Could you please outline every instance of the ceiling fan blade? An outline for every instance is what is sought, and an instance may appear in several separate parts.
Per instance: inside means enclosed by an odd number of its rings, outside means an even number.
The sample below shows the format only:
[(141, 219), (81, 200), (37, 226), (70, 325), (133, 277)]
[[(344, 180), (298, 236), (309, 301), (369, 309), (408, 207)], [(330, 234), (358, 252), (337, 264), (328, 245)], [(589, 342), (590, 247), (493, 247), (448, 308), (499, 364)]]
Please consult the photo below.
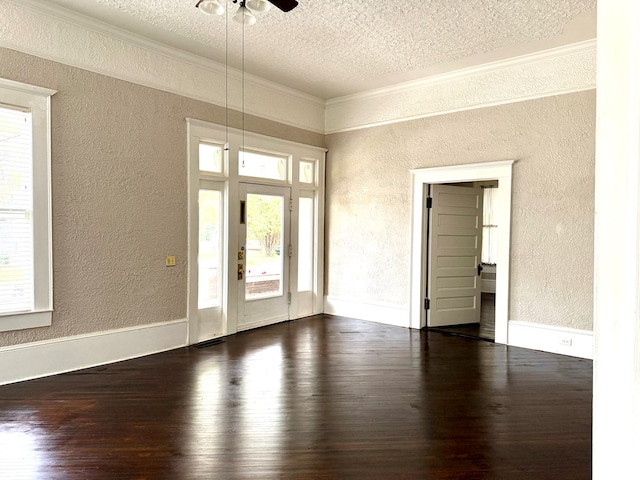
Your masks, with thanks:
[(298, 1), (294, 0), (270, 0), (268, 1), (284, 12), (288, 12), (295, 8), (298, 4)]

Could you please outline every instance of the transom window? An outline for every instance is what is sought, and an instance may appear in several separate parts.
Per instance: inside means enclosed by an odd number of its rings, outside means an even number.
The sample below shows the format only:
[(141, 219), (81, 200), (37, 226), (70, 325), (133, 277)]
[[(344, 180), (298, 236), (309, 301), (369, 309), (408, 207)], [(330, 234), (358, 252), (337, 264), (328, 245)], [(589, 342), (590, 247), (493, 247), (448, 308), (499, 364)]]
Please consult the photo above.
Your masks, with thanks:
[(205, 142), (199, 142), (199, 170), (203, 172), (216, 173), (223, 173), (223, 159), (224, 147), (223, 145)]
[(287, 173), (288, 161), (288, 157), (246, 150), (240, 150), (238, 157), (238, 171), (240, 176), (242, 176), (285, 181), (288, 177)]

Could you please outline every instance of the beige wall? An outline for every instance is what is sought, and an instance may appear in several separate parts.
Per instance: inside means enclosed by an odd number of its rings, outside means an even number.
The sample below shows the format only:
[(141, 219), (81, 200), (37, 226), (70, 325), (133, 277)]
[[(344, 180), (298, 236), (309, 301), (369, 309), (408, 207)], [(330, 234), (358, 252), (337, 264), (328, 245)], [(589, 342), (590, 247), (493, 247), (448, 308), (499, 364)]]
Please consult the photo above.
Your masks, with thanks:
[[(326, 294), (342, 299), (407, 306), (409, 301), (410, 216), (410, 168), (515, 159), (512, 237), (511, 319), (591, 330), (592, 298), (594, 155), (595, 92), (583, 92), (328, 136)], [(52, 327), (0, 333), (1, 346), (185, 318), (186, 314), (187, 195), (186, 174), (186, 116), (224, 124), (223, 108), (0, 48), (0, 77), (55, 89), (52, 105), (52, 142), (54, 290), (55, 309)], [(323, 147), (325, 136), (249, 116), (245, 119), (246, 130)], [(175, 268), (164, 268), (164, 255), (177, 254), (178, 264)], [(229, 125), (240, 127), (239, 114), (232, 112)]]
[[(224, 124), (224, 109), (197, 101), (5, 49), (0, 48), (0, 77), (58, 90), (52, 101), (52, 186), (53, 210), (54, 315), (52, 327), (0, 333), (0, 347), (9, 345), (186, 318), (187, 292), (187, 176), (186, 117)], [(248, 116), (245, 122), (246, 130), (322, 147), (324, 140), (322, 135)], [(177, 267), (164, 267), (164, 258), (168, 253), (177, 255)], [(232, 111), (230, 126), (240, 127), (240, 115)]]
[(594, 146), (595, 91), (584, 92), (480, 109), (328, 136), (326, 252), (326, 294), (340, 299), (407, 306), (409, 302), (411, 185), (408, 169), (515, 159), (513, 186), (511, 276), (510, 283), (511, 301), (509, 319), (588, 330), (592, 329), (593, 291)]

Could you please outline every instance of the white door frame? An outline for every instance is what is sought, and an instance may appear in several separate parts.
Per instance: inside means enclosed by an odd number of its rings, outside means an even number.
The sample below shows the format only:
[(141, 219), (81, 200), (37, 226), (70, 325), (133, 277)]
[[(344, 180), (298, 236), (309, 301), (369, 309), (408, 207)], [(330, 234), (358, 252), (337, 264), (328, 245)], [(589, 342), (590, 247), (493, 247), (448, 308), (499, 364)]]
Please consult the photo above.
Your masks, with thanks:
[(410, 170), (412, 177), (412, 224), (410, 312), (410, 327), (418, 329), (426, 326), (426, 313), (424, 309), (424, 300), (426, 293), (426, 260), (428, 240), (425, 226), (427, 221), (426, 198), (426, 189), (429, 184), (437, 184), (492, 180), (498, 180), (498, 249), (496, 279), (495, 343), (508, 344), (509, 279), (510, 275), (510, 252), (512, 169), (515, 160), (503, 161), (417, 169)]

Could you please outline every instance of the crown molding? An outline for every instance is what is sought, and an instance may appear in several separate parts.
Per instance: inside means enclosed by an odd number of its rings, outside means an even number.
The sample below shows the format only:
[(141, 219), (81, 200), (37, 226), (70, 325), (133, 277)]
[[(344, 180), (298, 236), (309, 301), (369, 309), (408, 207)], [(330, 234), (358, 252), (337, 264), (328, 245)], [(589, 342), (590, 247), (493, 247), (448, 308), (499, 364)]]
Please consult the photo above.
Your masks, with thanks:
[[(3, 19), (0, 29), (0, 46), (16, 50), (60, 63), (213, 104), (239, 110), (242, 106), (241, 84), (244, 76), (245, 90), (245, 113), (318, 133), (324, 133), (324, 100), (251, 74), (243, 73), (238, 70), (181, 50), (163, 45), (93, 18), (37, 0), (6, 0), (0, 3), (0, 15)], [(210, 88), (217, 84), (222, 88)], [(228, 96), (224, 92), (227, 84)]]
[(53, 6), (41, 0), (5, 0), (0, 3), (0, 46), (97, 73), (236, 110), (243, 110), (248, 114), (317, 133), (334, 133), (395, 123), (461, 111), (587, 90), (595, 88), (595, 39), (425, 78), (326, 101), (251, 74), (244, 74), (245, 98), (242, 102), (242, 72), (213, 61), (153, 41), (69, 10)]
[(334, 133), (372, 127), (461, 111), (593, 89), (596, 85), (595, 77), (596, 69), (595, 55), (596, 43), (594, 39), (565, 46), (494, 62), (379, 89), (332, 99), (326, 102), (325, 133)]

